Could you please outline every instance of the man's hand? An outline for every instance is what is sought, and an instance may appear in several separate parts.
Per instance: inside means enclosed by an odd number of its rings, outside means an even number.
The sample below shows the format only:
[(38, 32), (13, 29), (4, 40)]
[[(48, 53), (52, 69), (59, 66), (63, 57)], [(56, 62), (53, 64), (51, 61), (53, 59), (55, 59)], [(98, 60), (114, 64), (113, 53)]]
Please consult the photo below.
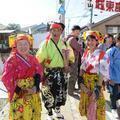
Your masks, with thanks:
[(32, 94), (36, 93), (37, 89), (36, 90), (36, 86), (32, 87), (34, 88), (26, 89), (28, 93), (28, 94)]
[(71, 70), (70, 66), (65, 66), (64, 69), (66, 73), (69, 73)]

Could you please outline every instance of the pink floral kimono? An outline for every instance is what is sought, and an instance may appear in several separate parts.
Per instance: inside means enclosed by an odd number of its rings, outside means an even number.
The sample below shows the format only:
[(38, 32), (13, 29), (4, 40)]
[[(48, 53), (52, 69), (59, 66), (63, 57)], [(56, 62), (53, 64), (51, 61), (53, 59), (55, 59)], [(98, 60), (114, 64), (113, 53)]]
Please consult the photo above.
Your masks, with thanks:
[[(84, 81), (84, 84), (87, 89), (93, 93), (95, 87), (96, 83), (100, 81), (100, 75), (104, 76), (104, 77), (108, 78), (109, 74), (109, 59), (107, 55), (102, 51), (98, 49), (96, 49), (91, 55), (89, 51), (90, 50), (86, 50), (84, 54), (83, 53), (81, 69), (84, 71), (83, 77)], [(96, 101), (94, 94), (92, 94), (90, 97), (86, 92), (82, 91), (81, 90), (80, 97), (81, 95), (80, 99), (79, 110), (81, 115), (83, 116), (87, 116), (87, 119), (90, 120), (105, 120), (105, 100), (103, 94), (103, 89), (101, 89), (99, 98)]]
[(41, 102), (39, 94), (39, 92), (26, 94), (22, 95), (22, 97), (15, 93), (16, 86), (18, 86), (22, 89), (33, 88), (34, 86), (34, 80), (33, 76), (37, 73), (41, 75), (42, 75), (42, 67), (38, 62), (36, 58), (34, 56), (30, 55), (27, 56), (27, 60), (25, 59), (17, 53), (13, 54), (12, 53), (5, 63), (3, 74), (2, 76), (2, 80), (4, 84), (8, 91), (10, 103), (10, 110), (9, 119), (12, 120), (40, 120), (41, 118)]

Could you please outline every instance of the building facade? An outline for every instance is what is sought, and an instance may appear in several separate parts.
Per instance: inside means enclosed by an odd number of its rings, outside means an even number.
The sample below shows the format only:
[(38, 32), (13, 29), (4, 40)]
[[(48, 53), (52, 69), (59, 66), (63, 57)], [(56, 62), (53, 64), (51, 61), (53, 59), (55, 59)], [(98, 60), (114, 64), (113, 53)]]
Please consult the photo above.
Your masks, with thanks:
[(116, 14), (105, 19), (101, 21), (94, 24), (92, 24), (91, 28), (92, 30), (96, 30), (104, 34), (109, 33), (115, 35), (113, 34), (120, 33), (120, 13), (119, 13), (117, 14)]

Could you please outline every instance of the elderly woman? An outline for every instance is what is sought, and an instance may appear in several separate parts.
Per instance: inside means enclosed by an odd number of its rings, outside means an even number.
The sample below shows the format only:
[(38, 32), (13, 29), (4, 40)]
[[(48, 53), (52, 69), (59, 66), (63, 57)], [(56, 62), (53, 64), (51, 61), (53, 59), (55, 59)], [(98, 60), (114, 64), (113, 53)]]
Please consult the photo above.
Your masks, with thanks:
[(8, 59), (6, 60), (3, 72), (2, 79), (3, 82), (8, 92), (9, 96), (10, 107), (9, 118), (11, 120), (40, 120), (41, 118), (41, 103), (39, 94), (39, 90), (40, 76), (42, 76), (42, 68), (35, 57), (29, 54), (29, 51), (31, 44), (30, 40), (28, 36), (23, 34), (22, 35), (18, 35), (15, 40), (14, 46), (10, 55)]
[(89, 31), (87, 34), (86, 42), (87, 48), (82, 57), (81, 71), (81, 75), (82, 77), (80, 78), (81, 84), (80, 103), (79, 107), (80, 113), (82, 116), (86, 116), (88, 120), (105, 120), (105, 101), (102, 90), (102, 82), (103, 76), (108, 77), (108, 69), (109, 61), (108, 57), (105, 53), (105, 52), (100, 50), (97, 46), (98, 46), (98, 39), (97, 34), (93, 31)]

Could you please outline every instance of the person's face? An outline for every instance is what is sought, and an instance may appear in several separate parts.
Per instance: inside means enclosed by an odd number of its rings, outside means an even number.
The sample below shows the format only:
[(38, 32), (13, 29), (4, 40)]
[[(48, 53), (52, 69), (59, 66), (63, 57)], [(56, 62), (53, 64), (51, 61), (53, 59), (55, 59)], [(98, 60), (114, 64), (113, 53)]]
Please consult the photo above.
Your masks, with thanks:
[(50, 32), (53, 38), (53, 39), (58, 40), (59, 40), (60, 37), (62, 33), (62, 29), (60, 28), (53, 28)]
[(97, 45), (98, 45), (98, 41), (95, 40), (97, 39), (95, 39), (89, 38), (91, 39), (87, 39), (86, 44), (89, 49), (92, 50), (96, 49)]
[(113, 42), (113, 41), (112, 37), (107, 37), (106, 40), (106, 44), (109, 48)]
[(21, 40), (17, 42), (17, 50), (19, 54), (23, 55), (27, 55), (29, 53), (30, 45), (28, 41), (26, 40)]
[(116, 46), (120, 48), (120, 40), (116, 40)]
[(78, 37), (80, 34), (80, 30), (74, 30), (73, 32), (74, 36)]

